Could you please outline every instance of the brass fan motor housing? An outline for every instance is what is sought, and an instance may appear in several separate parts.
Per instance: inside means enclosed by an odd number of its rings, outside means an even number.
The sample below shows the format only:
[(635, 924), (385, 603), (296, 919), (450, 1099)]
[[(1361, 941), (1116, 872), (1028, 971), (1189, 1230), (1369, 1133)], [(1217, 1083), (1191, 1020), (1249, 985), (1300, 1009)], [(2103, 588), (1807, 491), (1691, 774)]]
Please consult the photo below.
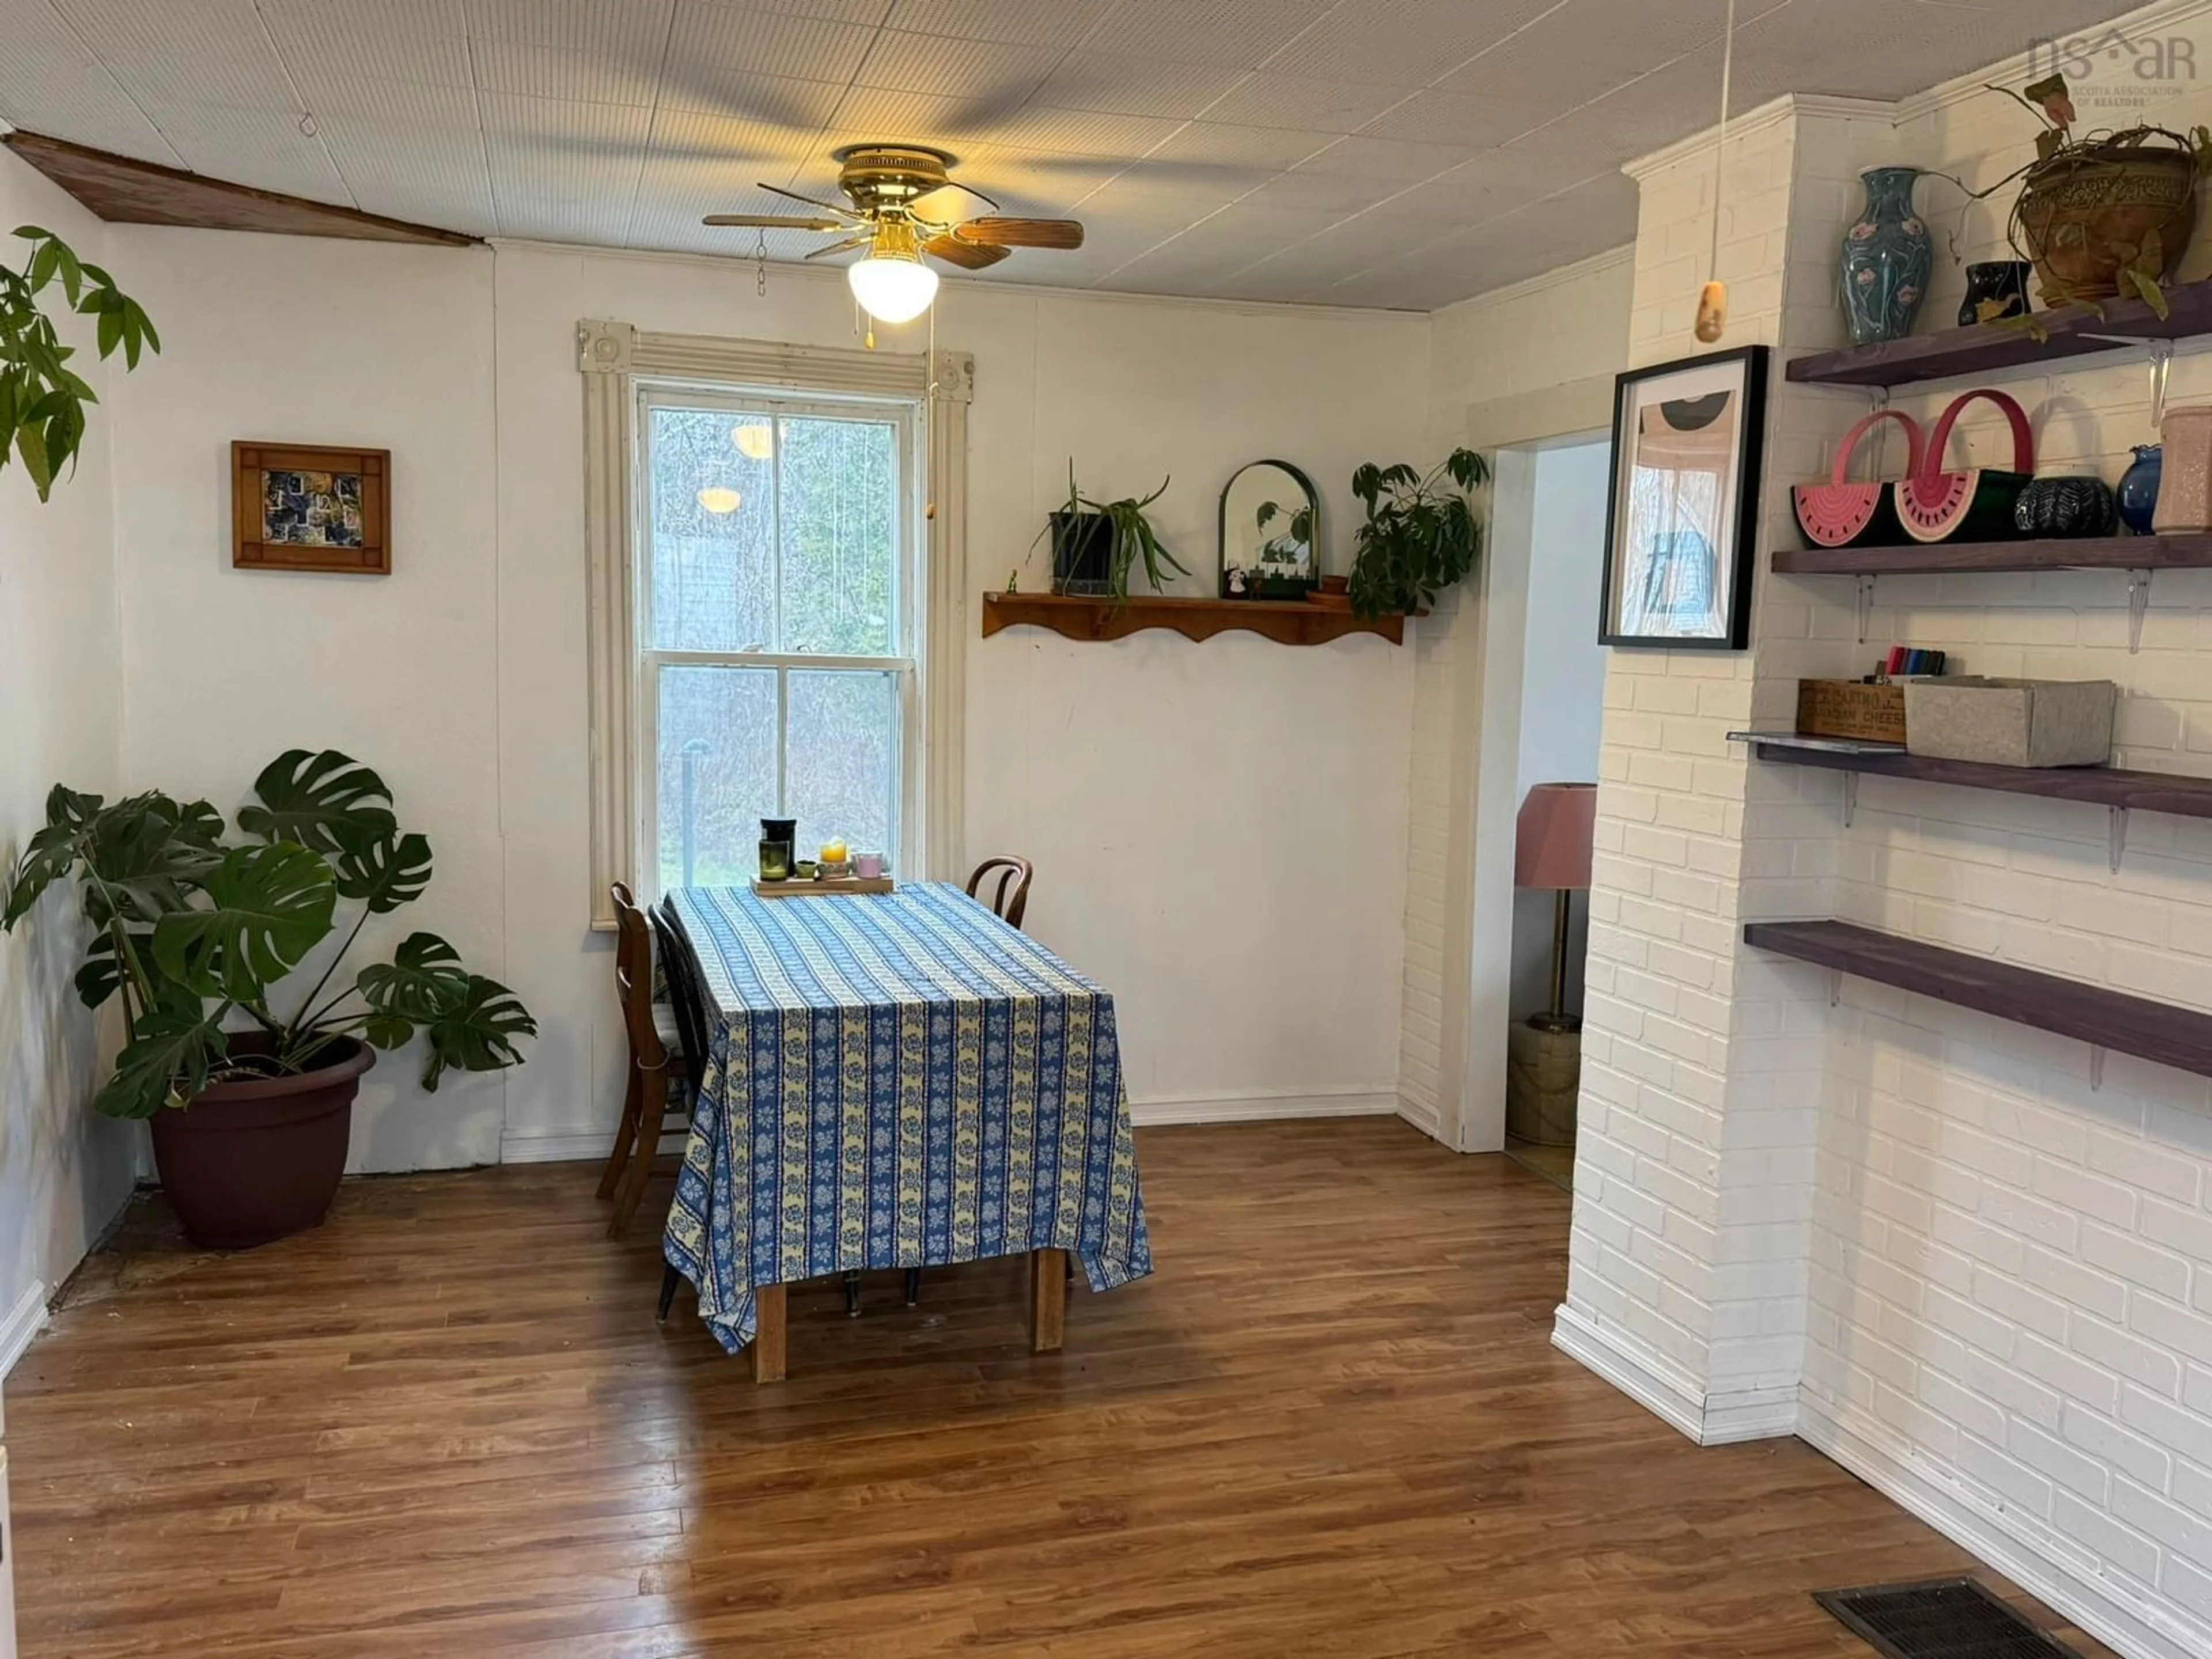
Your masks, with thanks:
[(957, 159), (947, 152), (923, 146), (869, 144), (844, 147), (832, 155), (842, 164), (837, 185), (860, 213), (871, 217), (886, 214), (902, 217), (915, 201), (949, 185), (949, 170)]

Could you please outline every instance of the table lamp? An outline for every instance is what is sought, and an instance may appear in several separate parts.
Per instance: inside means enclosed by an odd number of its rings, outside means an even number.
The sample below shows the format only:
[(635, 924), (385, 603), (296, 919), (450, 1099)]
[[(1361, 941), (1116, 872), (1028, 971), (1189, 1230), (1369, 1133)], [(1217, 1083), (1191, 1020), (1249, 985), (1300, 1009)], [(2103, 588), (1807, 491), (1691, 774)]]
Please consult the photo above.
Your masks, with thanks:
[(1540, 1030), (1564, 1032), (1578, 1031), (1582, 1021), (1565, 1009), (1567, 956), (1572, 890), (1589, 888), (1591, 880), (1596, 785), (1589, 783), (1551, 782), (1533, 786), (1522, 804), (1516, 820), (1516, 886), (1524, 889), (1556, 890), (1549, 1010), (1529, 1018), (1528, 1024)]

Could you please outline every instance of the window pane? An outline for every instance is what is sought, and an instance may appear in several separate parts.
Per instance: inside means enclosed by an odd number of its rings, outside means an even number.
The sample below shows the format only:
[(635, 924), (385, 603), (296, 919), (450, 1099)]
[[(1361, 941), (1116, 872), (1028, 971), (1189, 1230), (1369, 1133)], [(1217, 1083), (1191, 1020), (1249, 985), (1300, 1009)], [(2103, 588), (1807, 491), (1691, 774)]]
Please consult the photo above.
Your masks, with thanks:
[(652, 538), (652, 644), (655, 648), (731, 651), (774, 645), (774, 489), (772, 446), (760, 441), (772, 430), (768, 417), (721, 410), (655, 408), (650, 410), (649, 447)]
[(784, 650), (848, 655), (894, 654), (898, 645), (894, 617), (897, 494), (895, 428), (888, 422), (793, 417), (781, 421), (776, 448), (781, 471)]
[(894, 850), (897, 690), (896, 675), (881, 671), (793, 670), (788, 674), (787, 801), (789, 812), (799, 818), (798, 834), (804, 857), (834, 836), (844, 836), (854, 850)]
[(776, 815), (776, 672), (772, 669), (670, 665), (660, 671), (657, 778), (659, 884), (663, 890), (683, 884), (743, 884), (756, 873), (760, 817)]

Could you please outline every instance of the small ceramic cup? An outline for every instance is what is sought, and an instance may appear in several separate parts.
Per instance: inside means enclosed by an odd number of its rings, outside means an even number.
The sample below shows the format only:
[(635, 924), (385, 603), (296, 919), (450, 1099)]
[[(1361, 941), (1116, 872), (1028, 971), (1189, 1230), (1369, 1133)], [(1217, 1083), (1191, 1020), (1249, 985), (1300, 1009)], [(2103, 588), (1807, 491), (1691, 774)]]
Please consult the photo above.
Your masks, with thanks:
[(877, 879), (883, 874), (884, 860), (882, 853), (863, 851), (854, 854), (853, 862), (855, 875), (865, 879)]

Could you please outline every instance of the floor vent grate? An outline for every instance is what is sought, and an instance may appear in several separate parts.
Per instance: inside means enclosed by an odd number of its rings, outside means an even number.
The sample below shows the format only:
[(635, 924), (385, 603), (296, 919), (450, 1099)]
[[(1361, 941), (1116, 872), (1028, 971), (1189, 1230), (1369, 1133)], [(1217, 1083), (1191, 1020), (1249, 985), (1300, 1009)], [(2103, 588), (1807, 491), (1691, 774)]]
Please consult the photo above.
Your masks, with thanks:
[(1972, 1579), (1954, 1579), (1815, 1592), (1814, 1601), (1888, 1659), (2081, 1659), (2075, 1651), (2035, 1628), (2014, 1608)]

